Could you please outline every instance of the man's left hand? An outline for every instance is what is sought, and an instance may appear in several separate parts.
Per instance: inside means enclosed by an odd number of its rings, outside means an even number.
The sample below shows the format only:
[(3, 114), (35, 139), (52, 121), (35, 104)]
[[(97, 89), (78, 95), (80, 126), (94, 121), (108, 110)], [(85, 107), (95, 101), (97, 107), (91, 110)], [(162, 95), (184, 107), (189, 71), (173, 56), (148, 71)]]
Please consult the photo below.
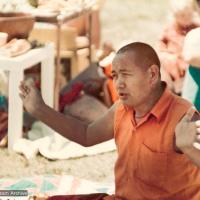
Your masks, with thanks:
[(194, 108), (190, 108), (186, 114), (178, 124), (176, 127), (175, 131), (176, 141), (175, 143), (177, 148), (183, 152), (191, 149), (194, 147), (200, 150), (200, 120), (198, 120), (194, 122), (192, 119), (193, 119), (195, 115), (199, 115), (195, 112)]

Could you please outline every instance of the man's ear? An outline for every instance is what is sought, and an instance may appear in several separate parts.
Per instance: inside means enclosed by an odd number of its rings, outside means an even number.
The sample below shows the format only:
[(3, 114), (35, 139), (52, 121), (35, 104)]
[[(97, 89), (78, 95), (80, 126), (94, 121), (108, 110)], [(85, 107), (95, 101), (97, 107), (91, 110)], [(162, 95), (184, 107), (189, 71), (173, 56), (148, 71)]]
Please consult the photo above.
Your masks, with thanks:
[(160, 74), (160, 70), (158, 66), (154, 64), (150, 66), (148, 70), (149, 72), (150, 79), (151, 83), (153, 83), (157, 82), (158, 78), (159, 80)]

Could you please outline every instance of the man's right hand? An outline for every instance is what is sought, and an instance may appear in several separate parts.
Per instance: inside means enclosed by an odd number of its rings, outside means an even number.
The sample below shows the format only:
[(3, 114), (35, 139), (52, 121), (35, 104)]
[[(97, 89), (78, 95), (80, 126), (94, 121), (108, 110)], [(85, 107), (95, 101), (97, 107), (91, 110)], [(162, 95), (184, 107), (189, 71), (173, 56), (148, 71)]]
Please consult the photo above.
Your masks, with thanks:
[(23, 81), (22, 81), (19, 87), (20, 91), (20, 94), (19, 94), (23, 102), (25, 108), (27, 112), (28, 112), (32, 115), (35, 116), (38, 111), (40, 110), (41, 106), (45, 105), (45, 104), (42, 98), (40, 93), (39, 92), (32, 83), (28, 84)]

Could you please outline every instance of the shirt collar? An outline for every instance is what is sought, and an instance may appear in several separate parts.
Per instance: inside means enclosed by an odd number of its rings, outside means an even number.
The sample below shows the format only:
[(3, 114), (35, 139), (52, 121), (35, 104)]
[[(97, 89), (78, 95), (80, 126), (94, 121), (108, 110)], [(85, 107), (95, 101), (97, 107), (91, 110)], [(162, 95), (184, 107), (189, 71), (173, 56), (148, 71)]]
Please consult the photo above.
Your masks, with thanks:
[(155, 116), (158, 121), (160, 121), (167, 110), (173, 99), (173, 95), (172, 93), (167, 86), (165, 82), (164, 81), (164, 86), (165, 88), (163, 93), (160, 98), (157, 102), (153, 107), (150, 112), (153, 116)]
[[(145, 119), (147, 120), (147, 118), (151, 115), (153, 115), (158, 121), (159, 122), (162, 118), (163, 114), (164, 115), (168, 108), (173, 98), (173, 94), (169, 89), (167, 86), (167, 85), (163, 80), (162, 84), (164, 85), (164, 89), (163, 93), (157, 102), (153, 107), (149, 113), (149, 115), (148, 113)], [(134, 110), (135, 109), (128, 106), (124, 106), (124, 107), (126, 111), (130, 111), (133, 112)]]

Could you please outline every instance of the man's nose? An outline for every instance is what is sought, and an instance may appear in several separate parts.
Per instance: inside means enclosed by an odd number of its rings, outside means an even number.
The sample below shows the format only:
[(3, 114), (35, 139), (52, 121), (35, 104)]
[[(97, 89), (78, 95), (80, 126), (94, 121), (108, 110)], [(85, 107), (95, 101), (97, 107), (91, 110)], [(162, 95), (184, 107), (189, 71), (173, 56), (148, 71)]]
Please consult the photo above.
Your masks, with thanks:
[(125, 83), (123, 79), (119, 77), (117, 81), (116, 82), (116, 88), (121, 88), (119, 89), (124, 88), (125, 88)]

